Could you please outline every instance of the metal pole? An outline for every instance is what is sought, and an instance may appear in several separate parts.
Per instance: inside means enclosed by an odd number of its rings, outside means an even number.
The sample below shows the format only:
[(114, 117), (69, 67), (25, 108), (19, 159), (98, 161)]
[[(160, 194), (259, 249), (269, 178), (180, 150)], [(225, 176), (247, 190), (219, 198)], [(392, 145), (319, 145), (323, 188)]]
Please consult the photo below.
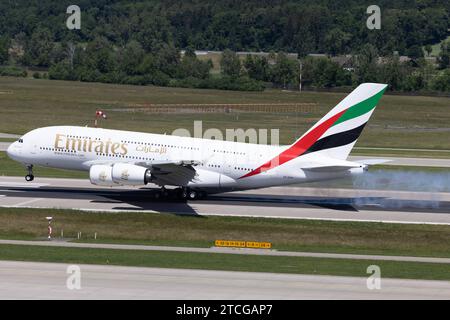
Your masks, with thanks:
[(299, 90), (301, 93), (302, 89), (302, 69), (303, 65), (301, 60), (299, 60)]

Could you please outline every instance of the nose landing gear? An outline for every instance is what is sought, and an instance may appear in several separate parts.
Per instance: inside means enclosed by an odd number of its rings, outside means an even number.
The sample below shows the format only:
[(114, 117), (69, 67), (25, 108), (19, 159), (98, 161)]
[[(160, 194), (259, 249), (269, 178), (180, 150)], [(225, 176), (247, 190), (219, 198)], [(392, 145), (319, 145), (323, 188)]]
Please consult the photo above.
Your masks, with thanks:
[(33, 169), (33, 165), (27, 165), (28, 174), (25, 176), (25, 180), (28, 182), (30, 182), (34, 180)]

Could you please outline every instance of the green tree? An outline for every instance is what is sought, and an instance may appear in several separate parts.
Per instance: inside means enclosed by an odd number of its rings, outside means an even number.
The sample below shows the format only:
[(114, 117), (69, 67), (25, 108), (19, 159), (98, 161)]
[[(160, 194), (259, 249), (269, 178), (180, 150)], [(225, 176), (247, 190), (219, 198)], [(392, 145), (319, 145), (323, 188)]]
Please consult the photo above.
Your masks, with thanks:
[(421, 46), (417, 45), (414, 45), (412, 46), (406, 50), (406, 55), (410, 57), (411, 59), (416, 60), (423, 57), (423, 51)]
[(333, 28), (335, 29), (330, 30), (326, 36), (324, 40), (326, 51), (332, 55), (334, 55), (341, 54), (346, 52), (347, 46), (351, 38), (351, 34), (343, 32), (342, 30), (338, 28)]
[(268, 81), (269, 77), (269, 64), (267, 58), (263, 56), (254, 56), (249, 54), (244, 61), (244, 66), (248, 75), (250, 78), (262, 81)]
[(432, 46), (429, 44), (427, 44), (424, 49), (425, 49), (425, 50), (427, 53), (428, 58), (431, 54), (432, 50)]
[(119, 69), (128, 75), (134, 75), (139, 74), (139, 67), (141, 64), (145, 55), (145, 52), (141, 44), (138, 41), (132, 40), (127, 43), (125, 47), (120, 51), (119, 56)]
[(440, 74), (436, 76), (433, 80), (431, 85), (432, 89), (445, 92), (450, 92), (450, 69), (446, 69), (440, 72)]
[(422, 74), (419, 71), (415, 70), (406, 76), (404, 83), (404, 89), (407, 91), (418, 91), (422, 89), (426, 86), (425, 81)]
[(404, 84), (403, 84), (406, 74), (406, 66), (401, 64), (399, 58), (399, 54), (395, 54), (386, 58), (379, 70), (380, 74), (380, 80), (381, 82), (389, 84), (389, 88), (392, 90), (401, 90)]
[(178, 71), (178, 67), (180, 63), (180, 53), (178, 49), (174, 45), (170, 43), (163, 43), (155, 49), (152, 53), (158, 70), (170, 77), (176, 77)]
[(359, 84), (365, 82), (377, 82), (378, 74), (378, 50), (371, 44), (365, 44), (360, 50), (356, 57), (356, 66), (354, 74), (354, 80), (355, 84)]
[(441, 44), (441, 51), (438, 57), (437, 61), (440, 69), (444, 69), (450, 67), (450, 41), (449, 43), (448, 41)]
[(315, 87), (324, 88), (335, 87), (333, 86), (351, 85), (351, 76), (350, 72), (343, 69), (339, 64), (332, 61), (328, 58), (316, 58), (308, 57), (304, 59), (303, 75), (302, 79), (303, 78), (302, 82), (306, 85), (310, 85)]
[(241, 74), (241, 69), (242, 67), (241, 62), (238, 57), (236, 53), (228, 49), (227, 49), (223, 51), (220, 62), (221, 69), (221, 73), (232, 78), (238, 78)]
[(191, 77), (201, 79), (207, 79), (213, 66), (211, 60), (209, 59), (206, 61), (202, 61), (198, 59), (194, 51), (191, 49), (186, 51), (183, 57), (179, 66), (179, 77), (184, 78)]
[(276, 62), (271, 71), (272, 80), (275, 84), (280, 85), (286, 88), (288, 84), (294, 84), (298, 83), (298, 78), (299, 66), (297, 60), (289, 59), (285, 53), (282, 52), (277, 55)]
[(78, 80), (77, 76), (73, 70), (71, 70), (70, 65), (66, 62), (59, 62), (59, 63), (52, 65), (49, 69), (49, 77), (50, 79), (63, 80)]
[(53, 36), (49, 29), (45, 28), (38, 28), (32, 35), (30, 40), (27, 45), (25, 54), (27, 57), (27, 61), (29, 61), (31, 65), (38, 66), (48, 67), (50, 64), (50, 54), (53, 48)]
[(106, 73), (110, 72), (114, 70), (116, 66), (116, 62), (113, 51), (111, 43), (107, 39), (103, 37), (96, 37), (93, 41), (89, 43), (86, 49), (86, 53), (84, 64), (89, 67), (96, 70), (101, 73)]
[(8, 51), (10, 46), (10, 40), (6, 37), (0, 37), (0, 66), (1, 64), (5, 64), (7, 63), (9, 59), (9, 55)]

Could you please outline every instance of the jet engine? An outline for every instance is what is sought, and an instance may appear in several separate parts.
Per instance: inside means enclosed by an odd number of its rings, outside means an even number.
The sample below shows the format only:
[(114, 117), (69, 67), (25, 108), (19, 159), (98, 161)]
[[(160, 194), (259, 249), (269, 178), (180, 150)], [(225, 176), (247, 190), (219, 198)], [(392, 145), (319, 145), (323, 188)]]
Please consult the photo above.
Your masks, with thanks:
[(89, 174), (91, 183), (97, 185), (104, 186), (127, 185), (133, 186), (146, 185), (151, 179), (151, 171), (147, 168), (131, 164), (121, 163), (117, 163), (112, 166), (104, 165), (95, 165), (91, 166)]

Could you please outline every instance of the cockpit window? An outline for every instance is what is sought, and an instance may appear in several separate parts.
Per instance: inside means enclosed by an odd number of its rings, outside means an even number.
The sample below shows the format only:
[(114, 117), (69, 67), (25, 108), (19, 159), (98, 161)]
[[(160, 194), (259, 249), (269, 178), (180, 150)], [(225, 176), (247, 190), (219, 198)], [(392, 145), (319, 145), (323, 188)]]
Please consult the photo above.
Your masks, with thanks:
[(23, 139), (19, 139), (18, 141), (19, 143), (23, 143)]

